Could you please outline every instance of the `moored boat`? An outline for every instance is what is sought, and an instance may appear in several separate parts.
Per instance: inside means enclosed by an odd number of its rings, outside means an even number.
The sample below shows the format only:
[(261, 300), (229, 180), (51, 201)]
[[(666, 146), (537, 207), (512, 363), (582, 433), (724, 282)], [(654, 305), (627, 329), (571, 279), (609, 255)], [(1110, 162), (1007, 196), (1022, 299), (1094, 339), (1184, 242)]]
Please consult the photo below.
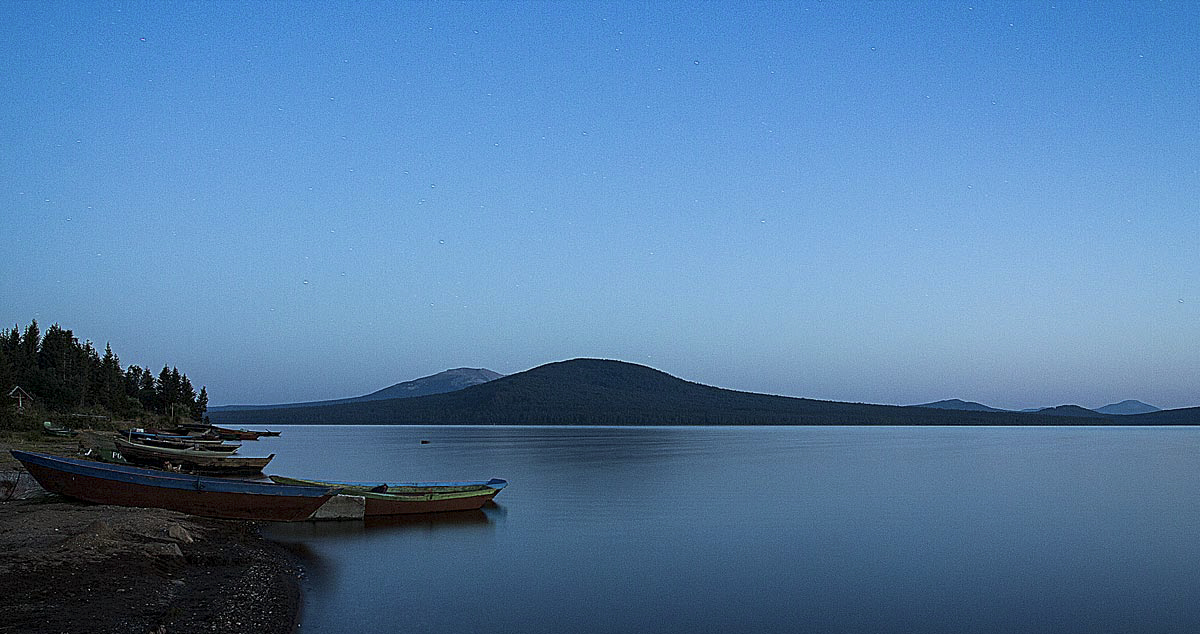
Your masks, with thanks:
[(207, 428), (221, 438), (228, 440), (257, 440), (263, 436), (279, 436), (280, 432), (266, 431), (259, 431), (243, 429), (232, 429), (220, 427), (214, 425)]
[(432, 482), (389, 484), (330, 482), (270, 475), (272, 481), (281, 484), (339, 488), (343, 494), (365, 497), (365, 516), (377, 516), (473, 510), (480, 509), (507, 485), (507, 481), (500, 479), (466, 482)]
[(273, 483), (182, 474), (55, 456), (33, 452), (11, 450), (12, 456), (19, 461), (46, 491), (89, 502), (123, 506), (161, 508), (209, 517), (274, 521), (297, 521), (306, 519), (337, 492), (336, 487), (296, 486)]
[(219, 438), (227, 440), (258, 440), (262, 435), (255, 431), (245, 430), (238, 430), (213, 427), (214, 432)]
[(280, 431), (261, 431), (242, 429), (234, 429), (198, 422), (187, 422), (179, 425), (179, 430), (185, 433), (194, 434), (204, 434), (228, 440), (256, 440), (264, 436), (281, 436)]
[(266, 457), (244, 457), (201, 449), (157, 447), (134, 442), (117, 435), (114, 439), (115, 445), (125, 460), (131, 463), (159, 468), (179, 469), (211, 474), (258, 474), (274, 457), (274, 453)]

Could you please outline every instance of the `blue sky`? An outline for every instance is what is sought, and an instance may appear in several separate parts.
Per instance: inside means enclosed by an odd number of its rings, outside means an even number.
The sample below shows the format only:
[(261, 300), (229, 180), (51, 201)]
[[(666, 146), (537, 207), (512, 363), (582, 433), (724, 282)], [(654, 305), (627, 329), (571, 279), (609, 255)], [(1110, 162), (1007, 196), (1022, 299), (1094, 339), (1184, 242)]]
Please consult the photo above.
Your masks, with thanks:
[(1131, 397), (1163, 407), (1200, 406), (1200, 102), (1200, 5), (1193, 3), (416, 3), (16, 3), (5, 3), (0, 28), (0, 208), (6, 236), (0, 243), (0, 324), (56, 323), (117, 352), (125, 364), (178, 366), (218, 404), (287, 402), (357, 395), (453, 367), (485, 367), (506, 374), (573, 357), (605, 357), (646, 364), (686, 379), (736, 389), (837, 400), (905, 404), (957, 397), (1005, 408), (1074, 403), (1092, 407)]

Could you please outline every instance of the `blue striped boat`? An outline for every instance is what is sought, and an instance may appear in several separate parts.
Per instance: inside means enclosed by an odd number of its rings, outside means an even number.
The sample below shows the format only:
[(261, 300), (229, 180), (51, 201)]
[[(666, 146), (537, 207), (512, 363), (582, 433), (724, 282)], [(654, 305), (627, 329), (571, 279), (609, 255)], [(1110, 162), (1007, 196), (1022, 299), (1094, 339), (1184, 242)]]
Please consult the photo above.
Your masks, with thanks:
[(283, 485), (270, 482), (192, 475), (62, 457), (33, 452), (11, 450), (11, 455), (18, 460), (43, 488), (50, 492), (92, 503), (137, 507), (162, 508), (207, 517), (275, 521), (295, 521), (307, 519), (313, 512), (338, 492), (339, 488)]

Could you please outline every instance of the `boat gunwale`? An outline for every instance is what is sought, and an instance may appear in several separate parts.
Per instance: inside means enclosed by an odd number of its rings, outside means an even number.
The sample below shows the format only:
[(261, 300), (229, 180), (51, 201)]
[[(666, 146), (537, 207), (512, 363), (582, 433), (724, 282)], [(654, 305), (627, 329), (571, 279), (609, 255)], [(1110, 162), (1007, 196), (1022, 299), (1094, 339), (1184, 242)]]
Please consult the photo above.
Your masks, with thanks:
[(277, 477), (286, 477), (291, 480), (326, 484), (335, 486), (373, 488), (381, 486), (385, 486), (389, 488), (403, 488), (407, 487), (416, 488), (457, 487), (476, 486), (485, 487), (499, 491), (507, 486), (507, 480), (495, 478), (489, 480), (463, 481), (438, 481), (390, 483), (377, 481), (373, 482), (360, 482), (304, 479), (284, 476)]

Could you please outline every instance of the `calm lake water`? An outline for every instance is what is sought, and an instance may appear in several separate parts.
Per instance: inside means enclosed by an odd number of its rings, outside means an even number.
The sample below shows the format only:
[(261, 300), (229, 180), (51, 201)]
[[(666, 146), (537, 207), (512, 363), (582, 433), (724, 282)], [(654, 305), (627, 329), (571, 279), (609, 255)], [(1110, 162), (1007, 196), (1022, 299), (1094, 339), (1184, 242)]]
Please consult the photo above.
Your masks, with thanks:
[(305, 634), (382, 631), (519, 634), (555, 633), (840, 632), (1200, 632), (1200, 428), (963, 428), (737, 427), (630, 428), (294, 426), (254, 448), (278, 453), (268, 472), (325, 479), (406, 480), (507, 478), (511, 484), (484, 511), (377, 523), (306, 523), (271, 527), (273, 538), (303, 543), (312, 554), (301, 630)]

